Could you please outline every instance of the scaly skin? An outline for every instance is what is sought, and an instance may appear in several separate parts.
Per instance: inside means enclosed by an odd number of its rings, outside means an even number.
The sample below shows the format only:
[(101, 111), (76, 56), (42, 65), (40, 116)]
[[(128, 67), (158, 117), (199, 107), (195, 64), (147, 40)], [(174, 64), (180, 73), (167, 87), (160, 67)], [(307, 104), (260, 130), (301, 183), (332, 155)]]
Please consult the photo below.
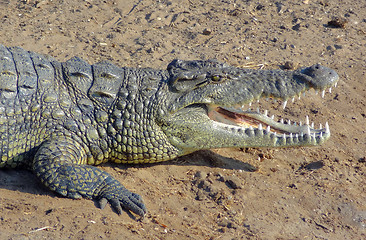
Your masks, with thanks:
[(313, 129), (307, 124), (300, 126), (280, 123), (260, 113), (242, 109), (242, 105), (257, 99), (270, 97), (285, 100), (294, 97), (311, 88), (322, 91), (334, 85), (338, 79), (338, 75), (331, 69), (318, 65), (293, 71), (271, 70), (251, 70), (237, 68), (214, 61), (186, 61), (176, 60), (169, 64), (167, 70), (120, 68), (105, 62), (90, 65), (84, 61), (75, 57), (64, 63), (60, 63), (53, 59), (17, 48), (6, 48), (0, 44), (0, 147), (1, 151), (0, 167), (14, 167), (23, 166), (31, 169), (46, 186), (60, 194), (72, 198), (84, 197), (100, 201), (102, 208), (108, 201), (120, 215), (123, 208), (144, 217), (146, 209), (140, 196), (130, 192), (109, 174), (93, 166), (109, 161), (120, 163), (150, 163), (169, 160), (202, 149), (225, 147), (278, 147), (319, 145), (330, 137), (330, 132), (327, 123), (323, 129)]

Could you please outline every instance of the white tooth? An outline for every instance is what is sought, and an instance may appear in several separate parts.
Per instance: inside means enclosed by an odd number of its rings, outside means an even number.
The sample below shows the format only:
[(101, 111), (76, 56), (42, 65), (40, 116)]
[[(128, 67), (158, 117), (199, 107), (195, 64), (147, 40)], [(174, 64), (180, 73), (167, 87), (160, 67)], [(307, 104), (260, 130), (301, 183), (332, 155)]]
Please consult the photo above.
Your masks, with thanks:
[(298, 100), (302, 99), (301, 98), (301, 95), (299, 93)]
[(322, 93), (322, 98), (326, 97), (325, 96), (325, 90), (323, 90)]
[(250, 101), (249, 106), (252, 106), (252, 102), (251, 103)]
[(333, 88), (329, 88), (329, 93), (331, 93), (332, 89)]
[(270, 131), (270, 126), (268, 125), (266, 129), (267, 133), (271, 132)]
[(263, 130), (262, 124), (260, 123), (258, 127), (259, 130)]
[(320, 122), (320, 126), (319, 129), (322, 129), (322, 124)]
[(306, 116), (306, 125), (309, 125), (309, 118), (310, 117)]
[(307, 125), (306, 134), (310, 136), (310, 127), (308, 126)]
[(287, 100), (285, 101), (284, 101), (282, 106), (283, 108), (284, 109), (285, 109), (287, 104)]
[(302, 121), (300, 121), (299, 124), (299, 126), (302, 126)]
[(259, 101), (261, 100), (257, 99), (257, 103), (259, 103)]
[(314, 122), (312, 122), (311, 127), (312, 128), (314, 129)]
[(314, 139), (316, 137), (315, 133), (313, 133), (312, 136)]
[(254, 130), (252, 126), (250, 124), (249, 128), (250, 130)]
[(272, 115), (271, 118), (273, 121), (275, 116), (273, 115)]
[(283, 124), (284, 123), (284, 119), (282, 119), (279, 121)]
[(288, 125), (291, 125), (291, 121), (289, 119), (288, 121)]
[(293, 134), (291, 132), (290, 134), (290, 138), (293, 138)]
[(334, 87), (337, 87), (338, 82), (337, 81), (334, 85)]
[(328, 122), (326, 122), (325, 127), (326, 131), (325, 129), (325, 133), (330, 133), (330, 131), (329, 127)]
[(295, 100), (295, 99), (293, 96), (292, 101), (293, 104)]
[(299, 135), (297, 134), (295, 136), (297, 139)]
[(283, 137), (285, 140), (286, 138), (286, 134), (284, 132)]
[(243, 109), (245, 109), (245, 105), (244, 104), (240, 107)]
[(260, 113), (260, 111), (258, 107), (257, 109), (257, 113)]
[(268, 110), (265, 110), (264, 113), (265, 116), (269, 115), (268, 114)]
[(321, 131), (320, 134), (320, 138), (324, 137), (322, 136), (323, 134)]

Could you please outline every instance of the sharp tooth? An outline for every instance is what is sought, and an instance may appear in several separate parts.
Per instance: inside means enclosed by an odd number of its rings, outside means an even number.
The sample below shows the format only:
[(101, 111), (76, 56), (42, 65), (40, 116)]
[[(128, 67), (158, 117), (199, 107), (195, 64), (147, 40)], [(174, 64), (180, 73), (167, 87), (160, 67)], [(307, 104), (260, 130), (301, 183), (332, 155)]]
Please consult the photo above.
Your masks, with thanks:
[(324, 137), (322, 136), (323, 134), (321, 131), (320, 134), (320, 138)]
[(325, 129), (325, 133), (330, 133), (330, 131), (329, 127), (328, 122), (326, 122), (325, 127), (326, 131)]
[(306, 134), (310, 136), (310, 129), (309, 124), (306, 129)]
[(337, 87), (338, 82), (337, 81), (334, 85), (334, 87)]
[(289, 119), (288, 121), (288, 125), (291, 125), (291, 121)]
[(293, 96), (292, 101), (293, 104), (295, 100), (295, 99)]
[(329, 93), (331, 93), (332, 89), (333, 88), (329, 88)]
[(310, 117), (306, 116), (306, 125), (309, 125), (309, 118)]
[(283, 118), (279, 121), (283, 124), (284, 123), (284, 119)]
[(261, 100), (257, 99), (257, 103), (259, 103), (259, 101)]
[(245, 109), (245, 105), (244, 104), (240, 107), (244, 110)]
[(260, 123), (258, 127), (259, 130), (263, 130), (262, 124)]
[(315, 133), (313, 133), (312, 136), (314, 139), (316, 137)]
[(283, 108), (284, 109), (285, 109), (287, 104), (287, 100), (285, 101), (284, 101), (282, 106)]
[(269, 115), (268, 114), (268, 110), (265, 110), (264, 113), (265, 116)]
[(250, 102), (249, 104), (250, 108), (252, 106), (252, 102)]
[(290, 134), (290, 138), (293, 138), (293, 134), (291, 132)]
[(297, 138), (300, 136), (297, 134), (294, 136)]
[(272, 115), (271, 118), (273, 121), (275, 116), (273, 115)]
[(299, 93), (298, 100), (302, 99), (301, 98), (301, 95)]
[(314, 122), (312, 122), (311, 127), (312, 128), (314, 129)]
[(323, 99), (325, 96), (325, 90), (323, 90), (322, 93), (321, 97), (322, 96)]
[(268, 125), (266, 129), (267, 133), (271, 132), (270, 131), (270, 126)]
[(260, 113), (259, 107), (257, 107), (257, 113)]
[(299, 126), (302, 126), (302, 121), (300, 121), (299, 124)]
[(321, 123), (319, 129), (322, 129), (322, 125)]

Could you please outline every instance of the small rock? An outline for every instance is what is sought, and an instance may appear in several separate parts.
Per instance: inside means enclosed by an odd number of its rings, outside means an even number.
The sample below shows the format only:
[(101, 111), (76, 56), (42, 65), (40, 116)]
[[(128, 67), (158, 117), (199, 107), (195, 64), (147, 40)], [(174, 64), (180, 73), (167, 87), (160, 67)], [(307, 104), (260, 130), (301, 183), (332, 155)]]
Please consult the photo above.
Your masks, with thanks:
[(331, 21), (328, 22), (328, 26), (336, 28), (345, 28), (348, 21), (347, 19), (338, 17), (333, 17)]
[(289, 184), (288, 188), (289, 187), (290, 188), (297, 189), (297, 186), (294, 184)]
[(335, 46), (334, 44), (335, 49), (340, 49), (344, 48), (340, 45), (335, 44)]
[(204, 35), (210, 35), (212, 32), (212, 30), (208, 28), (205, 28), (202, 33)]
[(241, 189), (242, 187), (241, 188), (240, 184), (241, 186), (240, 181), (237, 177), (233, 176), (229, 176), (228, 178), (227, 176), (226, 184), (233, 189)]
[(300, 28), (300, 24), (297, 24), (293, 26), (292, 29), (293, 30), (298, 31)]
[(260, 10), (264, 10), (265, 6), (261, 4), (258, 4), (255, 9), (259, 11)]
[(286, 69), (290, 70), (295, 69), (295, 65), (297, 65), (295, 63), (290, 61), (286, 61), (284, 65), (283, 66), (284, 69)]
[(329, 51), (333, 51), (334, 50), (332, 46), (330, 45), (326, 47), (326, 50)]
[(323, 161), (316, 161), (318, 162), (313, 162), (306, 165), (304, 168), (308, 170), (316, 170), (322, 168), (324, 165)]

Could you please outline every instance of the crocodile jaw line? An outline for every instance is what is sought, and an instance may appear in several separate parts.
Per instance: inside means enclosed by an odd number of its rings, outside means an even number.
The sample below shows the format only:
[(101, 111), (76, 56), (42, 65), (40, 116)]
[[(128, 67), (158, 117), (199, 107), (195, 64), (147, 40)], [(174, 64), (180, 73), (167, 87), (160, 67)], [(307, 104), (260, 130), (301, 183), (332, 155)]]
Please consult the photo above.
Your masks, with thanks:
[[(244, 110), (239, 107), (224, 107), (211, 105), (207, 105), (207, 113), (209, 118), (221, 127), (230, 131), (236, 131), (254, 137), (262, 137), (266, 135), (271, 139), (269, 146), (283, 147), (292, 146), (305, 146), (318, 145), (327, 140), (330, 136), (330, 131), (328, 123), (325, 123), (323, 128), (321, 124), (319, 129), (314, 129), (314, 124), (310, 124), (308, 116), (306, 118), (305, 122), (296, 123), (284, 122), (282, 118), (279, 122), (274, 120), (274, 116), (271, 117), (267, 116), (267, 110), (262, 114), (259, 110), (255, 111), (249, 110)], [(324, 97), (324, 91), (321, 96)], [(284, 107), (287, 106), (285, 102)]]

